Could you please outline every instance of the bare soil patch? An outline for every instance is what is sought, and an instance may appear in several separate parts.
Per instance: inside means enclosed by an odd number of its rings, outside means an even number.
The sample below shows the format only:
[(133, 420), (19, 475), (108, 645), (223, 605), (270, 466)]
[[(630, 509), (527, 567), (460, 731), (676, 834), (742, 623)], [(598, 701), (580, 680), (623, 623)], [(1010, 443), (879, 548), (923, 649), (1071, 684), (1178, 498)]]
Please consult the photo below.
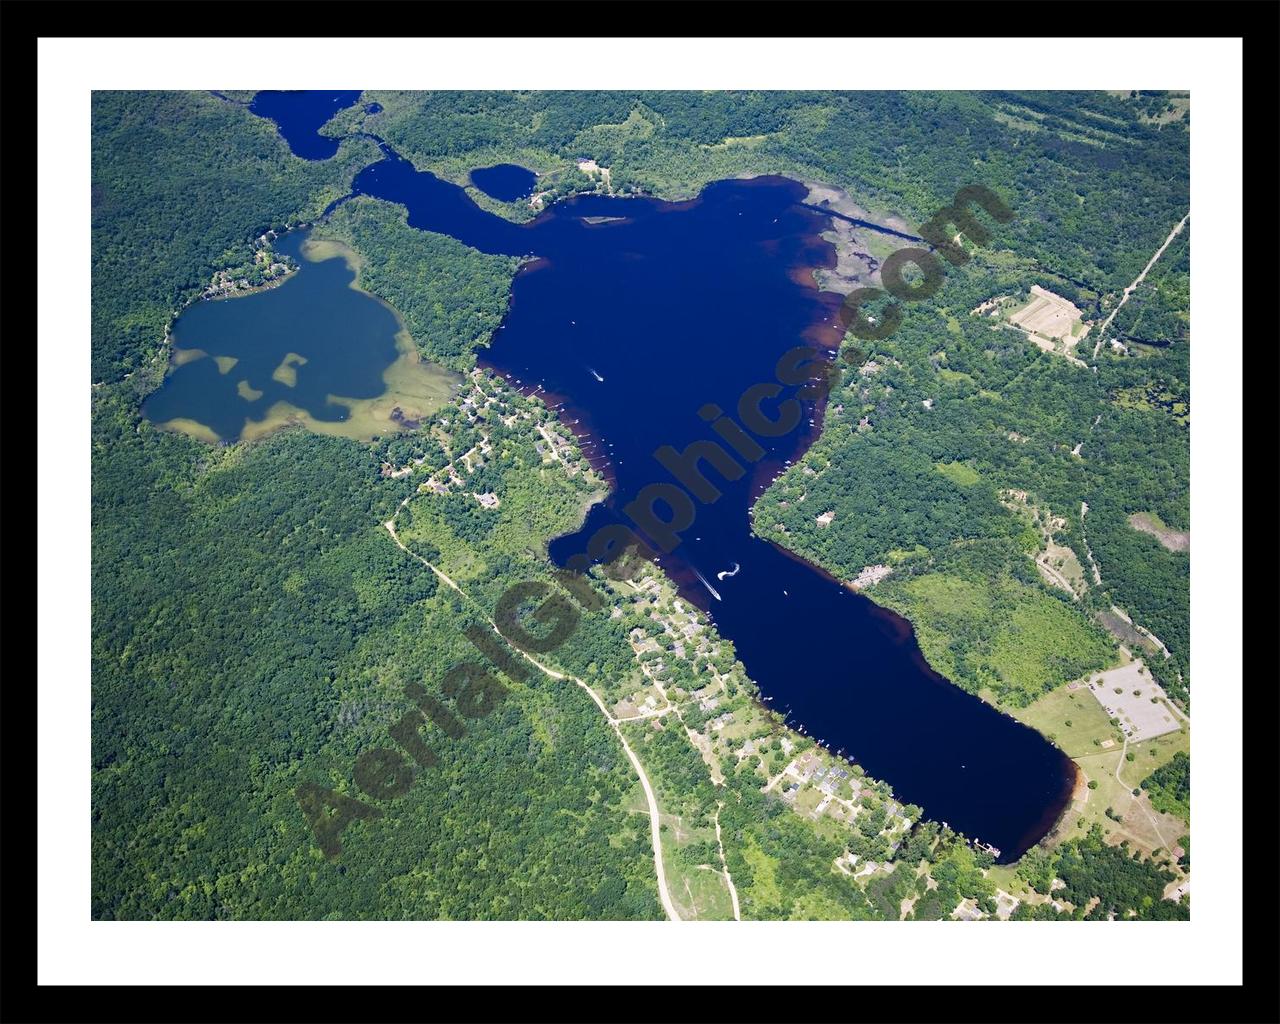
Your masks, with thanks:
[(1190, 531), (1175, 531), (1166, 526), (1156, 514), (1143, 512), (1131, 514), (1128, 518), (1129, 525), (1139, 531), (1153, 536), (1168, 550), (1178, 552), (1190, 550)]

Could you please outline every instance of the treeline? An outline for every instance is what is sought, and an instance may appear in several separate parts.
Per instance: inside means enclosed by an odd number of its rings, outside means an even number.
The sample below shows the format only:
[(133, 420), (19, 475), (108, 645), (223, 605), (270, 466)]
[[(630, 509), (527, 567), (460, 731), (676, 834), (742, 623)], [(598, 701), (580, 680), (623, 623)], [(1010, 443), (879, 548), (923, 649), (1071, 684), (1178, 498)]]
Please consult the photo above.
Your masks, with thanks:
[[(1190, 914), (1188, 897), (1176, 901), (1163, 899), (1165, 887), (1177, 877), (1165, 865), (1130, 848), (1126, 840), (1116, 845), (1108, 844), (1100, 827), (1095, 823), (1086, 835), (1069, 840), (1054, 850), (1034, 846), (1019, 862), (1018, 873), (1036, 893), (1072, 904), (1074, 911), (1059, 911), (1049, 903), (1021, 903), (1012, 916), (1012, 920), (1053, 920), (1068, 916), (1078, 920), (1187, 920)], [(1054, 879), (1060, 880), (1065, 885), (1053, 889)]]
[(1111, 597), (1170, 648), (1170, 660), (1157, 655), (1149, 659), (1154, 676), (1174, 695), (1188, 702), (1190, 677), (1190, 591), (1189, 552), (1167, 550), (1157, 539), (1132, 528), (1127, 517), (1136, 512), (1153, 512), (1173, 530), (1190, 529), (1190, 411), (1189, 224), (1166, 252), (1115, 319), (1113, 326), (1130, 348), (1124, 355), (1107, 347), (1099, 363), (1098, 379), (1109, 400), (1108, 411), (1089, 442), (1098, 446), (1100, 456), (1090, 481), (1087, 534)]
[(740, 173), (787, 173), (836, 185), (918, 224), (949, 203), (958, 188), (975, 181), (997, 190), (1019, 215), (998, 245), (1097, 291), (1117, 291), (1130, 283), (1188, 207), (1189, 135), (1183, 120), (1159, 126), (1142, 122), (1142, 105), (1100, 92), (1004, 93), (920, 92), (599, 92), (496, 92), (368, 93), (385, 108), (365, 122), (401, 152), (423, 164), (441, 165), (477, 150), (493, 155), (530, 148), (564, 160), (587, 156), (610, 168), (615, 189), (637, 188), (665, 195), (688, 195), (712, 180)]
[(1189, 904), (1162, 899), (1165, 886), (1176, 878), (1173, 873), (1142, 857), (1139, 851), (1130, 851), (1125, 841), (1117, 846), (1107, 843), (1095, 824), (1087, 836), (1070, 841), (1060, 849), (1056, 863), (1056, 874), (1066, 885), (1056, 894), (1077, 907), (1077, 915), (1086, 920), (1105, 920), (1112, 916), (1118, 919), (1163, 920), (1189, 919)]
[(1153, 807), (1162, 812), (1180, 817), (1183, 821), (1189, 821), (1190, 781), (1190, 756), (1179, 750), (1170, 761), (1155, 770), (1142, 781), (1141, 787), (1147, 791)]
[(313, 229), (312, 238), (341, 240), (360, 254), (358, 277), (360, 287), (386, 300), (399, 311), (422, 356), (458, 371), (474, 365), (474, 350), (484, 347), (506, 311), (510, 286), (518, 261), (508, 257), (483, 254), (445, 236), (409, 227), (401, 207), (360, 195), (336, 208), (326, 221)]

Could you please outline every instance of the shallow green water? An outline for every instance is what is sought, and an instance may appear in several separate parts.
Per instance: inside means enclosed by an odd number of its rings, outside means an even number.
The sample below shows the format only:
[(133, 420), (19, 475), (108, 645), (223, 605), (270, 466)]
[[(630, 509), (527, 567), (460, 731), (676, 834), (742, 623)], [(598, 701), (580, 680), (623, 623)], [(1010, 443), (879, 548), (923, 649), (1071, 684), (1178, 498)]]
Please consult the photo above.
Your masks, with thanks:
[[(331, 249), (320, 253), (330, 257), (313, 262), (304, 252), (307, 234), (297, 231), (277, 241), (276, 250), (294, 258), (301, 267), (279, 286), (241, 297), (197, 302), (180, 315), (173, 328), (175, 363), (164, 383), (144, 404), (143, 413), (158, 424), (176, 420), (202, 424), (223, 440), (235, 440), (252, 425), (270, 418), (272, 409), (282, 402), (305, 412), (317, 421), (339, 424), (352, 418), (350, 407), (332, 400), (333, 396), (356, 400), (376, 398), (389, 390), (383, 375), (400, 355), (396, 338), (401, 326), (395, 314), (379, 301), (351, 286), (356, 274), (343, 257)], [(192, 358), (194, 349), (206, 354)]]

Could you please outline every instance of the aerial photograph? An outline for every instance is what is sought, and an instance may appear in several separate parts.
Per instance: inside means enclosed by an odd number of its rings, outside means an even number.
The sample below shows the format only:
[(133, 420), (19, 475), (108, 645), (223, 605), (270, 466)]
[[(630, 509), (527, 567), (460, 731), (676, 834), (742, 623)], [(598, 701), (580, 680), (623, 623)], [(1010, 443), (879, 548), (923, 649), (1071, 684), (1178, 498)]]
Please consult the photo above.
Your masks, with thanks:
[(878, 922), (876, 934), (979, 921), (1191, 921), (1191, 89), (1090, 91), (822, 90), (92, 90), (91, 95), (91, 750), (88, 791), (91, 921)]

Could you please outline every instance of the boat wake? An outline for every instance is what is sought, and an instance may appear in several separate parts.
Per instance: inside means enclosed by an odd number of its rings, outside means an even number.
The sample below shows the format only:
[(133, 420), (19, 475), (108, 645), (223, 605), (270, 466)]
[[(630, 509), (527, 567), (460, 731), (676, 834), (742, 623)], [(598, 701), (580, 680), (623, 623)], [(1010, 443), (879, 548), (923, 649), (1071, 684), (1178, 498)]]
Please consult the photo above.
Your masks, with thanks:
[(739, 563), (734, 562), (732, 571), (722, 571), (717, 574), (717, 579), (721, 581), (727, 578), (730, 578), (737, 575), (741, 568)]
[(695, 567), (694, 570), (695, 573), (704, 586), (713, 597), (718, 601), (722, 600), (721, 596), (717, 591)]
[(596, 380), (600, 382), (604, 382), (605, 378), (602, 376), (593, 368), (588, 367), (588, 369), (591, 374)]

